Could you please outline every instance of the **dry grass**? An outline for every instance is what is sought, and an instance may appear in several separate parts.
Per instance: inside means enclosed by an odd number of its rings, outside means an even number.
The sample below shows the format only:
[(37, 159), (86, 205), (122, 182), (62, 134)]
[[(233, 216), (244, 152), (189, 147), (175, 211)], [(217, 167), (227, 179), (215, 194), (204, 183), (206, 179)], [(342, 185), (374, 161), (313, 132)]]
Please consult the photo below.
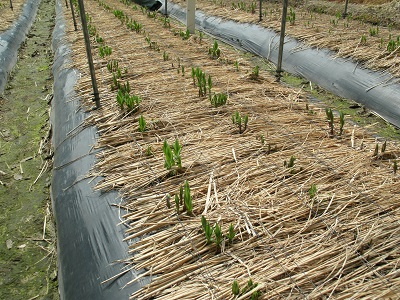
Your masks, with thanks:
[[(119, 189), (125, 202), (115, 205), (125, 211), (120, 226), (127, 226), (126, 239), (130, 244), (130, 258), (124, 261), (123, 273), (129, 268), (144, 269), (143, 276), (151, 277), (151, 283), (142, 287), (132, 298), (147, 299), (232, 299), (231, 286), (236, 279), (243, 288), (250, 277), (256, 284), (262, 299), (299, 298), (321, 299), (331, 296), (337, 299), (358, 298), (398, 298), (400, 294), (399, 175), (393, 172), (393, 163), (400, 151), (396, 143), (388, 141), (386, 153), (373, 155), (376, 143), (383, 145), (363, 130), (346, 122), (343, 135), (329, 136), (324, 110), (318, 107), (306, 108), (307, 100), (302, 93), (277, 84), (269, 74), (262, 72), (256, 80), (251, 78), (253, 66), (232, 49), (223, 48), (220, 60), (211, 59), (207, 52), (213, 41), (205, 40), (200, 44), (198, 36), (184, 40), (177, 34), (182, 27), (172, 22), (171, 28), (164, 28), (161, 16), (156, 20), (115, 1), (107, 0), (111, 8), (120, 10), (144, 26), (145, 34), (131, 31), (110, 13), (93, 1), (87, 1), (86, 7), (98, 32), (113, 49), (112, 59), (117, 59), (121, 68), (127, 69), (122, 82), (129, 81), (134, 94), (141, 96), (143, 100), (137, 113), (120, 110), (116, 102), (116, 91), (111, 91), (112, 76), (106, 68), (107, 59), (98, 58), (96, 45), (94, 50), (102, 107), (87, 118), (87, 123), (98, 126), (98, 162), (90, 175), (105, 177), (96, 187), (102, 190)], [(218, 109), (211, 107), (208, 97), (199, 97), (190, 75), (191, 67), (199, 67), (213, 78), (214, 92), (226, 92), (229, 96), (228, 104)], [(83, 72), (77, 88), (86, 106), (90, 106), (90, 78), (85, 67), (85, 55), (82, 36), (72, 30), (70, 21), (68, 36), (72, 44), (74, 64)], [(225, 235), (230, 224), (234, 225), (236, 236), (232, 244), (225, 240), (221, 249), (206, 242), (200, 220), (202, 214), (213, 224), (219, 223)], [(177, 138), (181, 141), (183, 170), (176, 175), (164, 169), (163, 141), (171, 143)], [(194, 217), (167, 205), (167, 193), (174, 197), (185, 180), (189, 181), (192, 191)], [(241, 135), (231, 121), (231, 114), (236, 111), (250, 115), (248, 129)], [(138, 117), (144, 115), (150, 127), (143, 133), (138, 132)], [(146, 34), (161, 50), (151, 49), (145, 39)], [(293, 169), (283, 166), (292, 156), (296, 158)], [(308, 191), (313, 184), (318, 188), (316, 194), (311, 198)], [(248, 299), (253, 290), (237, 299)], [(162, 59), (164, 51), (169, 54), (169, 60)], [(240, 62), (238, 71), (233, 67), (236, 60)], [(152, 155), (147, 155), (148, 146), (152, 148)], [(186, 71), (182, 76), (182, 65)], [(142, 276), (134, 280), (141, 282)]]
[(16, 19), (18, 19), (22, 10), (23, 4), (26, 2), (22, 0), (12, 0), (13, 10), (11, 10), (10, 5), (10, 1), (7, 1), (4, 0), (0, 1), (0, 33), (8, 29)]

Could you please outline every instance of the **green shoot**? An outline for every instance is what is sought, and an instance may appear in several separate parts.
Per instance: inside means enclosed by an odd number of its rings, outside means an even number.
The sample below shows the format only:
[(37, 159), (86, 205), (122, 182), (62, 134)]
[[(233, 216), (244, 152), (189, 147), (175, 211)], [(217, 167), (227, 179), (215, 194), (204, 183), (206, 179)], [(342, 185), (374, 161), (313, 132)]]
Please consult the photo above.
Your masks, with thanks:
[(379, 151), (379, 147), (378, 142), (375, 147), (374, 153), (373, 156), (377, 156)]
[(290, 7), (289, 13), (287, 17), (288, 21), (289, 21), (290, 25), (294, 25), (295, 23), (296, 18), (296, 14), (294, 10), (291, 8)]
[(163, 152), (165, 156), (165, 162), (164, 167), (168, 170), (170, 170), (175, 164), (175, 162), (173, 158), (173, 154), (171, 148), (165, 139), (163, 146)]
[(117, 102), (121, 109), (123, 109), (124, 104), (125, 100), (124, 94), (123, 94), (121, 90), (118, 90), (117, 96), (116, 100), (117, 98)]
[(171, 197), (169, 193), (167, 193), (166, 196), (166, 205), (169, 210), (171, 207), (170, 199)]
[(248, 119), (248, 115), (247, 114), (243, 117), (236, 111), (232, 116), (232, 120), (233, 124), (237, 125), (239, 129), (239, 132), (240, 134), (244, 132), (247, 128)]
[(366, 35), (363, 34), (361, 38), (360, 43), (364, 45), (368, 42), (367, 41)]
[(394, 160), (393, 165), (393, 171), (395, 175), (397, 173), (398, 165), (397, 160)]
[(146, 150), (146, 156), (153, 156), (153, 154), (151, 146), (149, 145)]
[(238, 283), (235, 279), (232, 285), (232, 293), (234, 296), (238, 296), (240, 292), (240, 288)]
[(163, 150), (165, 157), (165, 162), (164, 167), (168, 170), (170, 170), (173, 166), (177, 165), (179, 170), (180, 169), (182, 168), (181, 157), (180, 155), (182, 147), (179, 143), (178, 139), (176, 139), (172, 147), (172, 149), (165, 139), (163, 146)]
[(312, 199), (316, 196), (317, 190), (317, 186), (314, 184), (312, 184), (310, 188), (308, 194), (309, 192), (309, 196), (311, 200)]
[(328, 124), (330, 129), (330, 135), (333, 136), (334, 134), (334, 123), (333, 119), (334, 119), (332, 110), (330, 108), (326, 108), (325, 111), (326, 111), (326, 115), (328, 120)]
[(191, 216), (193, 211), (192, 197), (191, 196), (189, 184), (187, 180), (185, 181), (184, 190), (184, 204), (188, 215)]
[(239, 62), (236, 60), (234, 64), (236, 71), (239, 71)]
[(221, 49), (220, 51), (219, 46), (217, 42), (218, 41), (214, 41), (213, 47), (209, 48), (209, 54), (212, 58), (217, 59), (219, 58), (221, 54)]
[(344, 123), (345, 123), (344, 118), (344, 113), (342, 112), (340, 112), (340, 130), (339, 135), (342, 135), (343, 131)]
[(382, 146), (381, 151), (381, 153), (384, 153), (386, 150), (386, 146), (387, 144), (386, 139)]
[(214, 229), (215, 240), (215, 244), (218, 246), (216, 247), (220, 247), (222, 242), (223, 236), (221, 228), (217, 222)]
[(224, 93), (217, 93), (219, 94), (214, 94), (212, 98), (210, 100), (211, 104), (215, 107), (218, 107), (226, 104), (227, 100), (227, 95)]
[(209, 221), (207, 221), (205, 217), (204, 218), (203, 214), (201, 220), (203, 229), (205, 234), (207, 244), (210, 244), (212, 241), (212, 235), (214, 231), (213, 227), (211, 226), (210, 225)]
[(254, 78), (258, 78), (259, 76), (259, 66), (255, 66), (253, 69), (252, 73), (252, 77)]
[(138, 123), (139, 121), (139, 130), (140, 132), (144, 132), (146, 129), (146, 122), (142, 114), (139, 118)]
[(228, 234), (227, 238), (228, 236), (229, 243), (232, 243), (234, 238), (236, 234), (234, 230), (234, 228), (233, 224), (230, 224)]

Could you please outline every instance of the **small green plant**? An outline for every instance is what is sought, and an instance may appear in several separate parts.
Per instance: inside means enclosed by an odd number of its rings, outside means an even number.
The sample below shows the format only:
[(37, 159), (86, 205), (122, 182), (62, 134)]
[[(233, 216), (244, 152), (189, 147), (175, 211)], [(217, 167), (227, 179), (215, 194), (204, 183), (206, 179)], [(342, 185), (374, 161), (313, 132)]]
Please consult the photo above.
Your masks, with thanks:
[[(107, 63), (107, 68), (110, 73), (115, 72), (117, 72), (119, 63), (118, 60), (113, 59), (111, 60)], [(116, 83), (115, 84), (116, 86)]]
[(121, 109), (123, 109), (124, 103), (125, 103), (125, 99), (124, 95), (121, 90), (118, 90), (117, 97), (116, 95), (117, 102)]
[(128, 110), (132, 111), (136, 111), (138, 108), (141, 101), (141, 99), (139, 96), (135, 95), (130, 96), (129, 93), (126, 93), (125, 96), (125, 103), (127, 106)]
[(374, 154), (373, 155), (374, 157), (378, 156), (379, 150), (379, 144), (377, 143), (375, 147)]
[(295, 11), (291, 8), (290, 7), (289, 12), (287, 16), (287, 18), (290, 24), (293, 25), (295, 24), (296, 16), (296, 15)]
[(239, 72), (239, 63), (237, 59), (234, 64), (234, 66), (237, 72), (238, 70)]
[(260, 69), (258, 65), (254, 67), (252, 71), (251, 77), (254, 79), (257, 79), (259, 76), (259, 69)]
[(343, 128), (345, 123), (344, 114), (343, 112), (340, 112), (339, 116), (340, 120), (339, 136), (340, 135), (344, 134), (343, 133)]
[(209, 54), (212, 58), (217, 59), (219, 58), (221, 54), (221, 50), (220, 49), (217, 41), (214, 41), (213, 47), (209, 48)]
[(240, 288), (238, 283), (235, 279), (232, 285), (232, 293), (234, 296), (238, 296), (240, 292)]
[(219, 94), (214, 94), (213, 97), (212, 96), (210, 100), (211, 104), (215, 107), (218, 107), (226, 104), (227, 102), (227, 95), (224, 93), (217, 93)]
[(167, 17), (165, 17), (163, 21), (163, 23), (164, 27), (169, 28), (170, 28), (170, 19)]
[(139, 118), (138, 122), (139, 124), (139, 130), (140, 132), (144, 132), (146, 129), (146, 125), (147, 125), (145, 120), (142, 114)]
[(330, 108), (326, 108), (325, 110), (328, 121), (328, 123), (330, 130), (330, 135), (333, 136), (334, 134), (334, 119), (332, 110)]
[(220, 248), (222, 243), (223, 237), (222, 230), (219, 224), (217, 222), (214, 228), (214, 232), (215, 240), (214, 240), (217, 247), (218, 248)]
[(192, 66), (192, 72), (193, 84), (196, 85), (196, 79), (199, 90), (199, 97), (205, 96), (207, 92), (207, 87), (206, 74), (199, 68), (197, 67), (195, 70)]
[(184, 185), (183, 194), (184, 206), (186, 211), (189, 216), (192, 216), (193, 208), (192, 198), (189, 184), (187, 180), (186, 180)]
[(284, 166), (291, 169), (295, 166), (294, 165), (296, 158), (293, 156), (291, 156), (289, 161), (288, 163), (285, 159), (284, 164)]
[(394, 174), (396, 174), (398, 169), (398, 165), (397, 160), (394, 160), (393, 163), (393, 170)]
[(202, 41), (203, 40), (204, 34), (201, 30), (199, 33), (199, 41), (200, 45)]
[(387, 144), (386, 139), (381, 148), (381, 153), (383, 154), (386, 150), (386, 148)]
[(400, 36), (397, 37), (396, 41), (392, 39), (392, 35), (390, 33), (389, 37), (389, 41), (387, 45), (387, 51), (389, 52), (393, 52), (398, 48), (400, 47)]
[(165, 157), (165, 162), (164, 167), (168, 170), (172, 169), (172, 167), (176, 165), (180, 170), (182, 167), (181, 157), (180, 155), (182, 147), (179, 142), (177, 138), (172, 146), (172, 149), (165, 139), (163, 146), (163, 150)]
[(149, 145), (146, 149), (146, 156), (153, 156), (153, 154), (151, 145)]
[(102, 59), (103, 58), (106, 56), (110, 56), (112, 53), (112, 48), (108, 46), (107, 45), (103, 47), (102, 45), (100, 46), (99, 47), (99, 55)]
[(190, 37), (190, 32), (188, 28), (185, 32), (181, 31), (180, 32), (180, 37), (184, 40), (188, 40)]
[(376, 36), (379, 32), (379, 27), (373, 28), (372, 26), (369, 30), (370, 36)]
[(309, 194), (309, 198), (312, 199), (316, 196), (317, 190), (317, 186), (314, 184), (312, 184), (308, 192)]
[(361, 38), (360, 43), (364, 45), (368, 42), (367, 41), (366, 35), (363, 34)]
[(102, 37), (97, 34), (96, 33), (95, 40), (98, 44), (100, 44), (104, 43), (104, 39)]
[(168, 53), (164, 51), (163, 54), (163, 59), (164, 61), (168, 61), (169, 59), (169, 54)]
[(239, 112), (236, 111), (232, 116), (232, 120), (233, 124), (237, 125), (239, 130), (240, 135), (241, 134), (247, 129), (248, 120), (248, 116), (246, 113), (246, 115), (242, 117)]
[(232, 243), (234, 238), (235, 238), (236, 233), (235, 233), (233, 224), (230, 224), (227, 237), (230, 244), (231, 243)]
[(207, 244), (211, 244), (212, 242), (212, 237), (214, 230), (214, 229), (210, 224), (208, 220), (202, 215), (201, 220), (202, 225), (205, 235)]

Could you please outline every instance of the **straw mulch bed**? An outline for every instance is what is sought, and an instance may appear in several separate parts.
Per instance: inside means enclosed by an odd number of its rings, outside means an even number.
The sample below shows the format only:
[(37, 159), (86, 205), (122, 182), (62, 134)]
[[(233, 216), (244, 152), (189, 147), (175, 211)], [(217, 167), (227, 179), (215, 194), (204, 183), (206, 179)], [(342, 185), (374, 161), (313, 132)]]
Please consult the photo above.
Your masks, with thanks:
[[(123, 209), (120, 226), (127, 226), (125, 241), (130, 243), (130, 258), (124, 262), (121, 274), (132, 269), (144, 270), (135, 280), (142, 283), (144, 278), (151, 278), (151, 283), (143, 286), (132, 298), (143, 299), (234, 299), (230, 288), (235, 279), (243, 289), (250, 278), (258, 285), (249, 292), (243, 292), (238, 299), (248, 299), (255, 290), (262, 292), (260, 299), (299, 298), (317, 299), (332, 296), (338, 299), (379, 297), (398, 298), (400, 294), (399, 176), (393, 172), (393, 162), (400, 152), (399, 146), (388, 140), (385, 153), (373, 156), (376, 143), (383, 146), (363, 130), (346, 122), (342, 136), (329, 137), (324, 109), (310, 106), (306, 109), (307, 100), (302, 93), (280, 85), (267, 73), (261, 72), (258, 78), (252, 78), (253, 66), (233, 50), (221, 47), (222, 54), (219, 60), (210, 58), (207, 52), (213, 41), (204, 39), (200, 44), (198, 36), (183, 40), (178, 33), (183, 28), (171, 21), (171, 28), (164, 27), (161, 15), (155, 19), (116, 1), (107, 0), (111, 13), (93, 1), (87, 1), (86, 8), (98, 33), (114, 51), (109, 58), (99, 59), (96, 44), (94, 50), (102, 107), (91, 114), (86, 124), (95, 124), (99, 130), (97, 163), (90, 176), (105, 177), (96, 187), (101, 190), (120, 189), (123, 201), (114, 205)], [(105, 65), (110, 58), (118, 59), (120, 68), (126, 69), (122, 82), (130, 81), (131, 91), (143, 99), (138, 112), (128, 112), (119, 108), (116, 102), (116, 91), (111, 91), (112, 76)], [(85, 67), (85, 53), (81, 34), (74, 32), (70, 19), (68, 36), (72, 44), (74, 64), (83, 72), (77, 88), (86, 106), (90, 106), (90, 78)], [(213, 109), (207, 97), (199, 97), (190, 74), (191, 67), (199, 67), (212, 77), (214, 91), (229, 94), (228, 105)], [(236, 234), (232, 244), (226, 238), (219, 249), (214, 243), (207, 245), (201, 223), (201, 214), (213, 225), (218, 223), (226, 235), (229, 225), (233, 224)], [(164, 168), (163, 142), (173, 143), (177, 138), (182, 145), (182, 170), (174, 174)], [(186, 179), (190, 184), (193, 201), (193, 215), (189, 216), (184, 212), (176, 213), (174, 197)], [(142, 33), (131, 32), (113, 15), (112, 10), (121, 10), (132, 19), (144, 25)], [(231, 115), (236, 111), (249, 116), (248, 128), (241, 135), (231, 121)], [(138, 132), (138, 119), (141, 114), (147, 122), (148, 130), (143, 133)], [(296, 158), (293, 169), (283, 166), (292, 156)], [(160, 52), (150, 48), (145, 36), (159, 47)], [(310, 196), (308, 192), (313, 184), (317, 187), (316, 196)], [(238, 72), (233, 64), (237, 59), (240, 63)], [(171, 207), (167, 203), (167, 194), (171, 195)]]
[(22, 0), (12, 0), (13, 10), (11, 10), (10, 5), (10, 1), (2, 1), (4, 0), (0, 1), (0, 33), (10, 28), (10, 27), (14, 21), (20, 17), (20, 14), (22, 10), (23, 4), (26, 2)]
[[(394, 76), (397, 83), (400, 76), (400, 47), (397, 45), (394, 51), (388, 51), (387, 47), (389, 40), (389, 35), (395, 42), (400, 33), (399, 29), (377, 26), (355, 20), (338, 18), (332, 15), (322, 14), (308, 11), (299, 7), (293, 8), (296, 15), (294, 24), (290, 24), (288, 19), (285, 33), (302, 41), (311, 47), (326, 48), (336, 52), (336, 57), (351, 58), (361, 63), (361, 65), (375, 70), (386, 70)], [(263, 20), (259, 23), (259, 8), (257, 3), (254, 14), (237, 8), (233, 9), (232, 4), (245, 3), (247, 9), (250, 9), (252, 3), (256, 2), (248, 0), (240, 1), (228, 1), (198, 0), (196, 3), (196, 8), (210, 14), (244, 23), (256, 23), (280, 32), (282, 12), (282, 5), (274, 3), (263, 3)], [(370, 34), (370, 29), (376, 30), (378, 27), (377, 34), (372, 36)], [(172, 1), (185, 6), (185, 1), (181, 0)], [(366, 42), (362, 41), (363, 34), (366, 38)], [(398, 14), (397, 10), (393, 13)]]

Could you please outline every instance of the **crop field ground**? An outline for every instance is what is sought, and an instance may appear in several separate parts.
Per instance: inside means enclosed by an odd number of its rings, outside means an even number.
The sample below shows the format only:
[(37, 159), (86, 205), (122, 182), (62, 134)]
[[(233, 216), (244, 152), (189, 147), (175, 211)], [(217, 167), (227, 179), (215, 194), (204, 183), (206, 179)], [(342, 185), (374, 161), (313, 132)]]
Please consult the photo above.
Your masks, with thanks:
[[(84, 126), (95, 125), (99, 131), (97, 148), (101, 149), (96, 166), (88, 176), (100, 176), (104, 178), (96, 187), (101, 190), (119, 189), (124, 201), (115, 205), (124, 211), (122, 223), (128, 228), (126, 240), (130, 243), (130, 258), (122, 263), (121, 274), (131, 269), (142, 269), (153, 280), (131, 297), (140, 299), (220, 299), (375, 298), (396, 299), (400, 297), (399, 175), (397, 169), (399, 153), (398, 130), (373, 116), (365, 118), (362, 108), (352, 109), (353, 103), (335, 97), (304, 80), (285, 75), (283, 84), (276, 83), (271, 64), (223, 44), (199, 32), (189, 35), (183, 25), (158, 13), (151, 13), (132, 3), (113, 0), (85, 1), (102, 107), (92, 112)], [(399, 47), (396, 43), (399, 35), (398, 1), (378, 3), (372, 7), (350, 3), (351, 16), (343, 20), (337, 16), (343, 5), (336, 2), (309, 1), (289, 3), (296, 16), (293, 24), (288, 23), (286, 32), (316, 47), (326, 47), (338, 52), (338, 56), (357, 59), (361, 66), (390, 71), (395, 79), (399, 77)], [(57, 298), (55, 283), (55, 239), (48, 209), (49, 164), (45, 152), (43, 162), (38, 154), (32, 160), (39, 163), (30, 176), (18, 181), (20, 196), (23, 183), (38, 178), (33, 190), (44, 190), (30, 215), (24, 217), (23, 210), (10, 208), (4, 229), (13, 228), (6, 224), (19, 223), (19, 234), (10, 249), (3, 249), (2, 260), (7, 261), (10, 250), (17, 255), (10, 268), (2, 268), (4, 297), (19, 299)], [(71, 65), (82, 73), (76, 88), (84, 110), (93, 107), (91, 85), (82, 33), (74, 31), (70, 9), (65, 9), (68, 41), (73, 51)], [(197, 1), (197, 7), (205, 12), (241, 22), (258, 22), (257, 12), (252, 13), (250, 1), (203, 1)], [(29, 83), (36, 85), (43, 101), (47, 102), (48, 69), (34, 56), (27, 64), (41, 81)], [(280, 3), (265, 2), (262, 25), (279, 29)], [(18, 15), (22, 2), (14, 1), (14, 13), (1, 16), (0, 30), (5, 30)], [(7, 174), (0, 174), (2, 192), (7, 193), (15, 184), (5, 165), (0, 165)], [(48, 125), (44, 125), (32, 139), (33, 151), (37, 150), (40, 139), (46, 140)], [(36, 34), (28, 38), (28, 53), (35, 52), (34, 38), (48, 41), (48, 36)], [(22, 85), (11, 83), (11, 91), (19, 99)], [(37, 110), (43, 125), (48, 123), (43, 107)], [(31, 118), (30, 109), (19, 109), (22, 118)], [(324, 97), (325, 102), (310, 101), (309, 95)], [(12, 118), (2, 118), (1, 127), (13, 123)], [(4, 99), (0, 99), (1, 115), (7, 108)], [(10, 2), (1, 1), (0, 14)], [(46, 11), (41, 9), (38, 20), (45, 19)], [(54, 1), (43, 1), (47, 8), (53, 6)], [(37, 176), (45, 165), (44, 176)], [(386, 47), (394, 40), (394, 49)], [(19, 295), (22, 286), (27, 295)]]
[[(100, 133), (96, 147), (102, 149), (91, 175), (105, 177), (96, 187), (101, 190), (119, 189), (125, 201), (115, 205), (126, 211), (122, 223), (128, 226), (126, 240), (130, 243), (131, 255), (121, 272), (133, 268), (146, 270), (142, 276), (151, 276), (152, 282), (131, 296), (136, 299), (235, 299), (232, 288), (238, 299), (303, 298), (399, 298), (399, 197), (397, 162), (400, 149), (396, 141), (378, 139), (364, 129), (350, 122), (347, 115), (340, 117), (324, 107), (309, 102), (305, 91), (276, 83), (272, 74), (256, 65), (241, 53), (199, 33), (188, 34), (184, 26), (158, 13), (152, 13), (128, 2), (93, 0), (85, 3), (93, 45), (93, 50), (102, 106), (87, 119), (87, 125), (96, 125)], [(90, 77), (86, 68), (83, 39), (70, 20), (68, 35), (75, 65), (82, 73), (77, 88), (86, 108), (92, 106)]]

